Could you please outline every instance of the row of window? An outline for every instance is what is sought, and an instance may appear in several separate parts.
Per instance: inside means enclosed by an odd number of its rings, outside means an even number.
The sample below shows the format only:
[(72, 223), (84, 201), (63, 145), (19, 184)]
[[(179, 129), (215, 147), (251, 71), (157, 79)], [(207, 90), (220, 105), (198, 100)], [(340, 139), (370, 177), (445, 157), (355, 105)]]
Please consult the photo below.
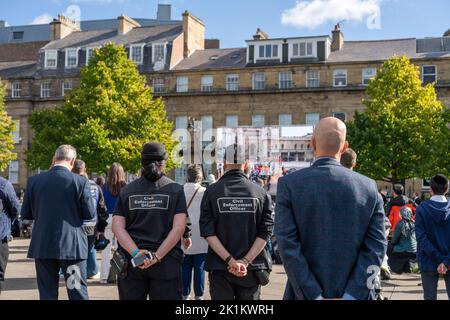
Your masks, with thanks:
[[(348, 84), (348, 73), (346, 69), (335, 69), (333, 72), (333, 87), (346, 87)], [(279, 89), (290, 89), (294, 88), (293, 75), (292, 71), (284, 71), (279, 73), (278, 85)], [(315, 88), (320, 87), (320, 71), (314, 70), (310, 70), (306, 72), (306, 88)], [(252, 74), (252, 90), (264, 90), (266, 87), (266, 76), (265, 72), (257, 72)], [(425, 84), (436, 82), (437, 78), (437, 66), (423, 66), (422, 79)], [(240, 88), (238, 74), (230, 74), (226, 76), (226, 91), (238, 91)], [(214, 77), (210, 75), (201, 76), (201, 83), (200, 90), (203, 92), (209, 92), (214, 90)], [(176, 91), (180, 93), (189, 92), (189, 77), (185, 76), (177, 76)], [(366, 68), (362, 70), (362, 85), (367, 86), (372, 78), (376, 77), (376, 68)], [(155, 78), (153, 82), (154, 93), (161, 93), (165, 92), (164, 79), (159, 78)]]
[[(49, 98), (50, 96), (51, 90), (51, 86), (50, 82), (42, 82), (40, 88), (40, 97), (43, 98)], [(14, 98), (18, 98), (22, 97), (22, 84), (20, 83), (12, 83), (11, 88), (11, 97)], [(73, 86), (71, 81), (66, 81), (62, 83), (61, 88), (61, 92), (62, 96), (65, 96), (68, 91), (72, 90)]]
[[(300, 58), (315, 57), (317, 49), (317, 42), (304, 40), (306, 41), (299, 41), (295, 43), (290, 44), (289, 49), (290, 55), (294, 58)], [(258, 46), (258, 59), (280, 59), (280, 53), (279, 44), (266, 44)]]
[[(65, 54), (65, 68), (77, 68), (79, 65), (79, 54), (80, 48), (68, 48), (64, 50)], [(144, 60), (144, 52), (145, 44), (134, 44), (129, 46), (129, 58), (137, 64), (139, 65), (143, 64)], [(153, 43), (152, 46), (152, 60), (154, 63), (162, 61), (165, 61), (166, 53), (166, 43)], [(45, 69), (56, 69), (58, 66), (58, 50), (45, 50), (45, 61), (44, 65)], [(95, 50), (100, 47), (87, 47), (86, 50), (86, 66), (94, 54)]]
[[(239, 115), (226, 115), (225, 120), (225, 126), (228, 128), (236, 128), (240, 126), (239, 119)], [(306, 113), (305, 118), (305, 125), (311, 126), (315, 126), (320, 120), (320, 113)], [(293, 126), (292, 114), (279, 114), (278, 120), (279, 120), (278, 126)], [(175, 118), (175, 129), (188, 129), (188, 116), (180, 116)], [(252, 115), (252, 127), (262, 127), (266, 126), (266, 122), (265, 115)], [(203, 132), (213, 128), (213, 116), (202, 116), (201, 119)], [(334, 112), (332, 116), (341, 120), (345, 122), (347, 119), (347, 114), (344, 112)]]
[[(348, 85), (347, 76), (347, 69), (337, 69), (333, 71), (333, 87), (344, 87)], [(436, 66), (423, 66), (422, 79), (425, 84), (436, 82), (437, 78), (437, 70)], [(320, 72), (315, 70), (310, 70), (306, 72), (306, 88), (316, 88), (320, 86)], [(279, 80), (278, 85), (280, 89), (290, 89), (294, 87), (291, 71), (279, 72)], [(264, 90), (266, 86), (266, 76), (264, 72), (252, 73), (252, 90)], [(239, 81), (240, 79), (238, 74), (230, 74), (226, 76), (226, 91), (238, 91), (240, 87)], [(210, 75), (201, 76), (201, 85), (200, 90), (203, 92), (210, 92), (214, 90), (214, 77)], [(186, 75), (177, 77), (176, 91), (181, 93), (189, 91), (189, 79)], [(368, 85), (370, 81), (376, 74), (376, 68), (365, 68), (362, 72), (362, 85)], [(165, 80), (162, 78), (153, 78), (153, 89), (155, 93), (162, 93), (166, 92)], [(22, 98), (22, 84), (17, 82), (11, 84), (11, 98)], [(50, 82), (42, 82), (40, 90), (40, 98), (50, 98)], [(64, 81), (61, 90), (63, 96), (73, 88), (71, 81)]]

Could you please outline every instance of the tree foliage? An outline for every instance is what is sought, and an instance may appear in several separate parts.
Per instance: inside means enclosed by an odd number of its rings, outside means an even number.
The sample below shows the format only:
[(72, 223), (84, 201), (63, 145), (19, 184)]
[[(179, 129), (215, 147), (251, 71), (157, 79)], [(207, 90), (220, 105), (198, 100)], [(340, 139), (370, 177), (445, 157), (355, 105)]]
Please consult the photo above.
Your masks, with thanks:
[(15, 125), (12, 119), (7, 114), (4, 102), (5, 92), (5, 87), (0, 80), (0, 172), (6, 169), (11, 161), (16, 159), (16, 154), (12, 152), (14, 148), (13, 132), (15, 128)]
[(449, 173), (450, 145), (450, 130), (446, 127), (450, 120), (450, 111), (438, 100), (433, 83), (423, 87), (420, 77), (419, 68), (413, 65), (407, 57), (400, 57), (396, 56), (385, 62), (367, 88), (368, 99), (363, 101), (366, 108), (364, 113), (356, 112), (354, 120), (348, 124), (350, 146), (358, 153), (358, 170), (362, 173), (379, 180), (383, 180), (394, 183), (407, 179), (419, 177), (429, 177), (437, 173)]
[[(97, 172), (105, 172), (111, 163), (120, 162), (126, 170), (133, 173), (138, 171), (140, 167), (140, 152), (144, 144), (151, 141), (157, 141), (165, 144), (169, 154), (176, 144), (172, 138), (173, 124), (167, 121), (167, 116), (162, 100), (153, 98), (151, 87), (147, 86), (145, 77), (140, 75), (134, 63), (128, 59), (125, 49), (121, 46), (113, 44), (108, 44), (96, 50), (88, 65), (81, 70), (81, 82), (79, 88), (73, 90), (66, 98), (65, 103), (62, 107), (38, 111), (31, 116), (29, 121), (35, 132), (35, 136), (32, 146), (27, 155), (27, 161), (32, 168), (45, 168), (49, 166), (54, 151), (60, 144), (70, 144), (77, 148), (79, 155), (86, 163), (89, 170)], [(168, 168), (173, 167), (174, 163), (169, 159)]]

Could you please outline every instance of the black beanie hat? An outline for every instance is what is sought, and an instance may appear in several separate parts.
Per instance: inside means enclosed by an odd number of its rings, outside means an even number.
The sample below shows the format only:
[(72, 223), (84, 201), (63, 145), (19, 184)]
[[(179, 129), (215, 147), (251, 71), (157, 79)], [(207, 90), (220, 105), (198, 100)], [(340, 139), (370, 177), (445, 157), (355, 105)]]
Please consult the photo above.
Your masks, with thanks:
[(153, 142), (144, 145), (141, 154), (143, 162), (144, 161), (163, 161), (167, 160), (168, 156), (164, 145), (159, 143)]

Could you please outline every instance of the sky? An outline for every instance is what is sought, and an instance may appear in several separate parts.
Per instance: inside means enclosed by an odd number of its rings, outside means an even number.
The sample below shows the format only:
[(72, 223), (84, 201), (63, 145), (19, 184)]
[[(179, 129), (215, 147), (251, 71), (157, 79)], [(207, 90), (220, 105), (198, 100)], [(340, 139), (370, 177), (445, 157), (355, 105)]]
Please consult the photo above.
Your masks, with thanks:
[(155, 18), (158, 3), (172, 3), (172, 18), (180, 20), (182, 12), (188, 10), (205, 22), (206, 28), (206, 38), (220, 38), (222, 48), (245, 47), (245, 40), (251, 39), (257, 28), (261, 28), (273, 38), (322, 35), (330, 34), (335, 24), (340, 21), (346, 40), (365, 40), (407, 38), (439, 37), (450, 28), (450, 1), (446, 0), (276, 0), (74, 0), (20, 0), (4, 1), (0, 2), (0, 20), (6, 20), (9, 25), (24, 25), (49, 22), (60, 13), (73, 12), (78, 8), (82, 20), (115, 18), (121, 14), (136, 18)]

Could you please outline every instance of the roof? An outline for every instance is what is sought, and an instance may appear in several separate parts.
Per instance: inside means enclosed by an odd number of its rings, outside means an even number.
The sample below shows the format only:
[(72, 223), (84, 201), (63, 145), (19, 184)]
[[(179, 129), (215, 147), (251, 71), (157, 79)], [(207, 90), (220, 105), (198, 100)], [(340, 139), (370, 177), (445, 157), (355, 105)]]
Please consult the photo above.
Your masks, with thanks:
[(194, 52), (191, 56), (181, 61), (173, 70), (188, 70), (211, 69), (236, 68), (242, 68), (246, 66), (246, 48), (234, 48), (232, 49), (216, 49), (198, 50)]
[(38, 51), (49, 42), (45, 41), (43, 42), (30, 42), (26, 43), (6, 44), (0, 44), (0, 62), (23, 61), (37, 61), (38, 57)]
[(112, 42), (123, 45), (137, 43), (146, 43), (156, 41), (171, 41), (183, 32), (182, 25), (177, 23), (177, 24), (153, 26), (151, 27), (141, 27), (135, 28), (123, 35), (118, 34), (117, 29), (98, 30), (88, 31), (82, 31), (74, 32), (62, 39), (50, 42), (46, 46), (42, 48), (43, 50), (52, 49), (60, 49), (76, 47), (90, 46), (94, 47), (101, 46), (108, 42)]
[(5, 79), (13, 77), (15, 78), (28, 77), (34, 77), (36, 70), (36, 61), (20, 61), (16, 62), (0, 62), (0, 78)]
[(381, 40), (375, 41), (350, 41), (344, 42), (343, 48), (339, 51), (332, 52), (326, 62), (328, 63), (339, 62), (377, 61), (388, 59), (395, 55), (406, 55), (411, 58), (416, 58), (416, 38), (409, 38), (407, 39)]

